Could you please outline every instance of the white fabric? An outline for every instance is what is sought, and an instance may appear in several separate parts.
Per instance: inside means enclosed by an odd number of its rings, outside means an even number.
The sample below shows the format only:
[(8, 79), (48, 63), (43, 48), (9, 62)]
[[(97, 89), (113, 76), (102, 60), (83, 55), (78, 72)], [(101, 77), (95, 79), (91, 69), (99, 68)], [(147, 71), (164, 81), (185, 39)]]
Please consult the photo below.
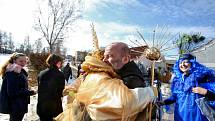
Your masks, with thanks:
[(148, 104), (151, 102), (153, 102), (156, 98), (156, 96), (155, 96), (152, 88), (150, 87), (144, 87), (146, 88), (141, 88), (129, 89), (133, 91), (132, 92), (135, 96), (137, 101), (139, 102), (137, 103), (138, 105), (136, 106), (142, 108), (139, 110), (143, 110), (147, 105)]

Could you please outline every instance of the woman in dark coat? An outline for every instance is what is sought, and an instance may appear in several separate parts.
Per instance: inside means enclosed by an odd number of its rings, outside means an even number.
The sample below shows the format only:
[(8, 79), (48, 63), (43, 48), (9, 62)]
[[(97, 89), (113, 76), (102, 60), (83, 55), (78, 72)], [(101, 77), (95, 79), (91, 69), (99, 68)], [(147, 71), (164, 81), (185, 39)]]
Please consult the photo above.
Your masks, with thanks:
[(61, 68), (63, 60), (60, 56), (53, 54), (52, 54), (47, 58), (46, 62), (48, 66), (48, 68), (40, 72), (38, 76), (38, 96), (37, 113), (39, 116), (41, 121), (53, 121), (54, 116), (55, 117), (63, 111), (61, 97), (63, 96), (62, 94), (65, 84), (65, 80), (64, 75), (59, 69)]
[(27, 72), (22, 68), (26, 65), (27, 59), (26, 55), (25, 55), (21, 53), (14, 53), (1, 69), (1, 73), (3, 81), (0, 93), (0, 113), (9, 114), (10, 116), (10, 121), (22, 121), (23, 118), (25, 113), (27, 113), (28, 109), (28, 105), (30, 102), (30, 95), (34, 95), (36, 93), (33, 91), (28, 90), (27, 76), (28, 76)]

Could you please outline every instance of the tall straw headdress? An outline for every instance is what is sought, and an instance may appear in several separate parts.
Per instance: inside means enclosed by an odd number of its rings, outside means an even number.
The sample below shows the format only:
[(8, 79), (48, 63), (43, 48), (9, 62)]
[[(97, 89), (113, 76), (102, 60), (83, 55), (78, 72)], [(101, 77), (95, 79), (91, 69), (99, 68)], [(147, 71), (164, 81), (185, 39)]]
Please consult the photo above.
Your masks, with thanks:
[(118, 77), (116, 73), (114, 72), (113, 68), (104, 62), (102, 60), (104, 56), (104, 51), (99, 48), (99, 45), (97, 35), (93, 24), (91, 24), (92, 36), (93, 38), (92, 42), (93, 40), (93, 51), (90, 52), (88, 56), (85, 57), (85, 61), (82, 64), (82, 69), (87, 72), (105, 72), (109, 74), (110, 76), (114, 77)]

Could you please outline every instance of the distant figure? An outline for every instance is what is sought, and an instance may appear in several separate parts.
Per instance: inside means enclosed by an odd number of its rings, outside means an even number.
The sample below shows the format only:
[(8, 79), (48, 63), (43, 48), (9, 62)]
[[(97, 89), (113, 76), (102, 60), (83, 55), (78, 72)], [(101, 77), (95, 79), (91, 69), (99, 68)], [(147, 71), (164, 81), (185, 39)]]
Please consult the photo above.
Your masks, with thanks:
[(81, 62), (78, 66), (77, 75), (77, 79), (80, 75), (81, 71)]
[(68, 84), (68, 82), (70, 75), (72, 79), (72, 70), (70, 66), (70, 63), (67, 63), (65, 67), (64, 67), (62, 71), (63, 71), (65, 79), (67, 82)]
[(22, 68), (26, 65), (27, 61), (27, 57), (25, 54), (21, 53), (14, 53), (10, 58), (1, 68), (1, 75), (3, 80), (2, 85), (0, 92), (0, 113), (9, 114), (10, 118), (9, 121), (22, 121), (23, 118), (25, 113), (27, 113), (28, 109), (28, 105), (30, 102), (30, 96), (36, 94), (36, 92), (28, 89), (28, 85), (27, 78), (28, 75), (27, 72)]
[(48, 68), (40, 72), (38, 76), (38, 98), (37, 109), (37, 113), (40, 118), (40, 121), (53, 121), (54, 116), (55, 117), (63, 111), (61, 97), (63, 96), (62, 94), (65, 84), (65, 80), (64, 75), (59, 69), (61, 68), (63, 60), (60, 56), (55, 54), (51, 54), (47, 59), (46, 62), (48, 66)]

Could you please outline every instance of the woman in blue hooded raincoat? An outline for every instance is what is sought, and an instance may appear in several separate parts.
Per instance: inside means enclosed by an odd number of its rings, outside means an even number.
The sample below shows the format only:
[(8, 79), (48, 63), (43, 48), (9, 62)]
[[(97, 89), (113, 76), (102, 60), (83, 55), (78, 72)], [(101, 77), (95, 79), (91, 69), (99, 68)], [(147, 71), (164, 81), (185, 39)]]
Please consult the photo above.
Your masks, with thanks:
[[(189, 54), (183, 54), (179, 59), (174, 66), (173, 70), (175, 74), (175, 78), (174, 76), (172, 83), (171, 88), (172, 95), (167, 99), (162, 102), (160, 102), (164, 105), (168, 105), (174, 103), (175, 103), (174, 116), (174, 120), (177, 121), (202, 121), (215, 120), (207, 117), (208, 109), (204, 109), (205, 107), (206, 106), (210, 107), (210, 112), (215, 112), (215, 101), (208, 100), (207, 98), (203, 98), (208, 95), (202, 95), (200, 92), (199, 94), (196, 87), (200, 87), (204, 89), (207, 89), (209, 93), (210, 92), (214, 93), (215, 91), (215, 71), (204, 66), (198, 63), (193, 55)], [(205, 105), (199, 102), (202, 102), (207, 105)]]

